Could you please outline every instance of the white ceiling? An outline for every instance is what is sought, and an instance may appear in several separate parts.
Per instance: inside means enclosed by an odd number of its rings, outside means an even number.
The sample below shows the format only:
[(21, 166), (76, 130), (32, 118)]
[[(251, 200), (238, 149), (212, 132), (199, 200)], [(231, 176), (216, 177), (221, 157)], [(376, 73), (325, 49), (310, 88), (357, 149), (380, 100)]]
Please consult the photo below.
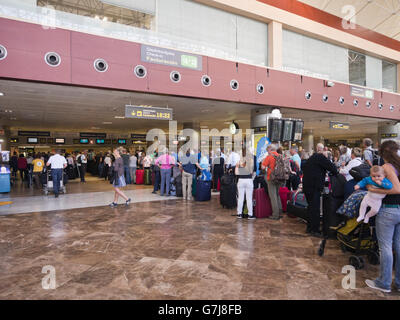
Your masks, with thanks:
[[(195, 122), (210, 129), (215, 128), (219, 130), (226, 128), (231, 121), (235, 120), (243, 130), (250, 127), (251, 109), (259, 109), (261, 106), (255, 105), (189, 98), (111, 90), (98, 89), (8, 80), (0, 80), (0, 92), (5, 93), (0, 98), (0, 126), (8, 126), (13, 130), (45, 130), (61, 132), (79, 132), (83, 131), (117, 133), (145, 133), (152, 128), (158, 128), (168, 131), (168, 121), (129, 119), (115, 119), (115, 116), (125, 116), (125, 104), (144, 105), (151, 105), (157, 107), (168, 107), (173, 109), (173, 119), (178, 121), (178, 129), (181, 129), (184, 122)], [(286, 108), (280, 109), (284, 117), (299, 118), (305, 120), (305, 129), (312, 129), (315, 135), (330, 138), (356, 138), (377, 133), (378, 122), (387, 120), (351, 116)], [(352, 130), (347, 131), (329, 130), (329, 121), (349, 122)], [(112, 124), (103, 124), (103, 122), (112, 122)]]
[(400, 41), (400, 0), (297, 0), (342, 18), (347, 14), (342, 12), (344, 6), (349, 5), (354, 6), (355, 10), (355, 23), (369, 29)]

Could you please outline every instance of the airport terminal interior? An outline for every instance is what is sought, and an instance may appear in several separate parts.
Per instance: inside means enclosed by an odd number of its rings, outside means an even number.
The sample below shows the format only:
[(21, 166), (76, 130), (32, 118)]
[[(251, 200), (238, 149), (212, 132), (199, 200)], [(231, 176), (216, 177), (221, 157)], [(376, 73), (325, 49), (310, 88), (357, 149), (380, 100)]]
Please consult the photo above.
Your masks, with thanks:
[[(399, 21), (400, 3), (388, 8), (387, 1), (282, 1), (281, 7), (270, 1), (211, 1), (171, 0), (169, 9), (164, 7), (166, 1), (39, 0), (21, 1), (0, 0), (0, 300), (18, 299), (259, 300), (400, 300), (400, 294), (393, 288), (391, 294), (369, 288), (364, 280), (377, 278), (380, 272), (378, 243), (372, 255), (370, 251), (363, 257), (340, 241), (337, 229), (331, 228), (329, 238), (313, 236), (306, 232), (307, 220), (289, 211), (289, 204), (302, 194), (301, 185), (281, 184), (289, 194), (280, 200), (281, 210), (279, 219), (271, 219), (272, 209), (262, 208), (270, 214), (254, 219), (238, 219), (236, 192), (232, 209), (222, 206), (222, 178), (228, 175), (228, 160), (235, 149), (234, 137), (241, 139), (240, 151), (248, 145), (254, 165), (251, 174), (264, 180), (264, 173), (258, 166), (269, 144), (276, 144), (288, 158), (295, 149), (305, 162), (323, 143), (325, 155), (340, 168), (338, 156), (344, 146), (346, 150), (365, 149), (365, 139), (371, 139), (375, 149), (388, 140), (400, 141), (400, 27), (391, 28), (385, 20)], [(171, 155), (193, 138), (182, 130), (193, 129), (200, 137), (192, 152), (207, 152), (211, 178), (205, 178), (204, 169), (197, 169), (192, 186), (200, 194), (202, 182), (208, 182), (210, 198), (203, 200), (193, 190), (193, 199), (187, 200), (178, 192), (175, 174), (171, 184), (171, 194), (166, 197), (156, 187), (156, 160), (163, 152), (150, 149), (155, 141), (163, 141), (162, 134), (149, 134), (156, 129), (162, 130)], [(111, 169), (105, 165), (107, 156), (114, 163), (115, 148), (137, 157), (135, 181), (131, 170), (122, 174), (127, 185), (121, 189), (131, 201), (128, 206), (121, 197), (115, 208)], [(46, 163), (56, 152), (66, 157), (67, 164), (60, 185), (60, 194), (55, 196), (52, 174)], [(342, 7), (347, 5), (355, 9), (357, 32), (314, 20), (333, 17), (340, 22), (343, 17)], [(188, 36), (184, 32), (191, 22), (184, 15), (197, 11), (199, 16), (191, 21), (196, 25), (201, 17), (213, 24)], [(222, 152), (225, 157), (225, 172), (215, 181), (214, 159)], [(353, 288), (344, 286), (345, 267), (351, 265), (356, 269)], [(46, 267), (56, 271), (55, 287), (46, 288), (43, 279)], [(35, 176), (33, 159), (43, 160), (45, 164)], [(206, 37), (219, 22), (224, 23), (217, 35)], [(151, 61), (154, 49), (163, 60)], [(365, 38), (365, 29), (375, 32), (371, 39)], [(321, 201), (321, 218), (327, 210)], [(373, 22), (370, 18), (373, 11), (379, 13)], [(258, 211), (255, 195), (251, 206)], [(144, 165), (146, 153), (152, 164)], [(86, 158), (86, 164), (77, 159), (83, 154)], [(139, 171), (147, 172), (140, 182)], [(374, 235), (374, 227), (365, 226)], [(33, 36), (22, 35), (22, 29)], [(246, 201), (242, 212), (249, 207)]]

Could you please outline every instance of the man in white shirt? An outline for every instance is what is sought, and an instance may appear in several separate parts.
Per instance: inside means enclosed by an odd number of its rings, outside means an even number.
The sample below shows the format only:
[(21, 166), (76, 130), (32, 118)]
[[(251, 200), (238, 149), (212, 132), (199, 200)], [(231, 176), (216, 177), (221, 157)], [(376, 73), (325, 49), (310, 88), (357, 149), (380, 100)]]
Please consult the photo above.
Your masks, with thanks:
[(362, 154), (362, 152), (361, 148), (353, 148), (351, 156), (351, 159), (346, 166), (344, 162), (341, 163), (341, 166), (339, 170), (339, 173), (344, 175), (347, 181), (352, 180), (353, 178), (349, 173), (349, 171), (353, 168), (358, 166), (362, 164), (363, 162), (361, 158)]
[(88, 156), (87, 158), (88, 151), (84, 149), (83, 153), (77, 156), (77, 163), (78, 169), (80, 173), (81, 182), (86, 182), (85, 180), (85, 176), (87, 169), (87, 162)]
[(232, 151), (228, 158), (228, 160), (226, 164), (228, 169), (231, 168), (235, 168), (237, 163), (240, 161), (240, 156), (237, 152), (233, 151)]
[(60, 184), (61, 179), (62, 181), (63, 175), (63, 171), (67, 166), (67, 162), (65, 158), (65, 157), (60, 155), (60, 150), (56, 150), (56, 154), (50, 157), (46, 165), (51, 167), (51, 171), (53, 182), (53, 186), (55, 197), (57, 198), (59, 194)]

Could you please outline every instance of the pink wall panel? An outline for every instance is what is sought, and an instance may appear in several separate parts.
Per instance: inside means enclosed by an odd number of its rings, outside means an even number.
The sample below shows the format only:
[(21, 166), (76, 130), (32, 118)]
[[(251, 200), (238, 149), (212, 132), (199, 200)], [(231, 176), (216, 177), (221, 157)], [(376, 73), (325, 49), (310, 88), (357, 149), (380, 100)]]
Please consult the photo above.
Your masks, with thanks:
[[(45, 81), (64, 83), (69, 83), (71, 78), (70, 67), (70, 32), (60, 29), (44, 29), (40, 26), (6, 19), (0, 19), (0, 44), (6, 47), (8, 53), (6, 59), (0, 61), (0, 77)], [(59, 54), (61, 58), (61, 63), (59, 67), (52, 67), (46, 64), (44, 57), (47, 52), (55, 52)]]
[[(369, 110), (365, 105), (367, 99), (359, 98), (359, 107), (354, 107), (349, 85), (336, 83), (334, 87), (325, 87), (323, 80), (265, 68), (208, 57), (202, 57), (202, 71), (141, 62), (140, 53), (140, 44), (59, 29), (53, 30), (46, 30), (37, 25), (0, 18), (0, 43), (8, 49), (8, 57), (0, 62), (0, 77), (69, 84), (96, 87), (175, 95), (257, 104), (261, 106), (268, 105), (320, 111), (394, 119), (400, 119), (400, 95), (375, 91), (375, 97)], [(55, 68), (47, 65), (44, 60), (44, 54), (50, 51), (57, 52), (62, 57), (61, 65)], [(105, 73), (94, 70), (93, 63), (96, 58), (101, 58), (108, 62), (109, 68)], [(140, 79), (134, 75), (134, 67), (139, 64), (147, 67), (147, 77)], [(173, 69), (181, 73), (181, 82), (175, 83), (170, 80), (170, 73)], [(202, 86), (201, 77), (206, 74), (210, 76), (212, 84), (208, 87)], [(233, 78), (239, 82), (239, 89), (235, 91), (231, 89), (230, 82)], [(257, 83), (263, 84), (265, 90), (263, 94), (256, 93)], [(312, 101), (307, 101), (304, 96), (307, 90), (312, 93)], [(328, 94), (329, 98), (328, 104), (322, 101), (323, 94)], [(340, 105), (338, 101), (341, 95), (346, 99), (344, 105)], [(381, 101), (385, 108), (380, 112), (377, 106)], [(396, 109), (392, 112), (388, 109), (392, 103)]]

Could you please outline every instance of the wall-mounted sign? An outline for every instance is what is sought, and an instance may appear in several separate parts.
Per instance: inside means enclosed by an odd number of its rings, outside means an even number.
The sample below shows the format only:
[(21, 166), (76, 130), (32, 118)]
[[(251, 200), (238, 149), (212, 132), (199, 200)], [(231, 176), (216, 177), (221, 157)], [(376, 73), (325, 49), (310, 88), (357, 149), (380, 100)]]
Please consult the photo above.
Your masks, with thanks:
[(92, 133), (82, 132), (84, 133), (80, 133), (80, 137), (83, 138), (106, 138), (107, 136), (107, 134), (105, 133)]
[(267, 127), (266, 126), (264, 127), (260, 127), (254, 128), (254, 133), (258, 133), (263, 132), (265, 133), (267, 131)]
[(202, 58), (201, 56), (164, 48), (145, 45), (141, 45), (141, 59), (143, 62), (159, 64), (170, 66), (193, 69), (200, 71), (202, 70)]
[(146, 134), (131, 134), (131, 139), (138, 140), (146, 140)]
[(96, 139), (96, 144), (105, 144), (105, 140), (103, 139)]
[(388, 134), (381, 134), (381, 138), (397, 138), (398, 136), (398, 134), (394, 133), (390, 133)]
[(126, 105), (125, 113), (125, 117), (128, 118), (150, 119), (155, 120), (172, 120), (173, 115), (173, 111), (172, 109), (160, 108), (150, 107), (152, 108), (140, 106)]
[(357, 97), (370, 99), (374, 99), (374, 91), (370, 89), (363, 88), (361, 87), (351, 86), (350, 89), (351, 92), (350, 93), (351, 95)]
[(85, 138), (81, 139), (80, 140), (80, 144), (89, 144), (89, 139)]
[(56, 138), (55, 140), (55, 144), (65, 144), (65, 138)]
[(18, 136), (35, 136), (48, 137), (50, 136), (50, 132), (34, 131), (18, 131)]
[(11, 138), (10, 141), (10, 143), (18, 143), (19, 142), (19, 138)]
[(126, 143), (126, 139), (118, 139), (118, 144), (125, 145)]
[(37, 144), (38, 142), (38, 138), (34, 137), (28, 137), (27, 139), (27, 143), (32, 144)]
[(349, 123), (345, 123), (337, 122), (330, 121), (329, 126), (330, 129), (348, 130), (350, 129), (350, 125)]

